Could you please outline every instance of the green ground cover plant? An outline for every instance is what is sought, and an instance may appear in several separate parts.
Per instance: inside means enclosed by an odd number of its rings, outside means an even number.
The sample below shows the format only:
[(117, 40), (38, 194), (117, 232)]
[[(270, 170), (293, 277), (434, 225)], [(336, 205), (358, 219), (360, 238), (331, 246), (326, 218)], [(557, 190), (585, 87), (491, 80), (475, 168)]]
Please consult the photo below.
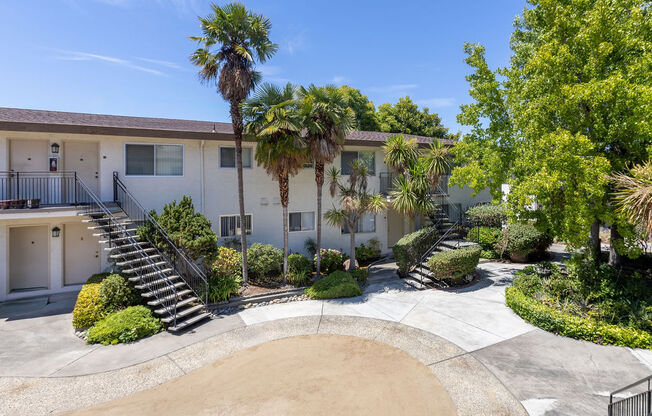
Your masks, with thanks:
[(312, 263), (308, 258), (303, 255), (298, 253), (295, 253), (288, 256), (288, 272), (287, 279), (289, 283), (297, 287), (306, 286), (312, 279)]
[(335, 271), (324, 278), (316, 282), (309, 288), (304, 291), (311, 299), (328, 299), (361, 296), (362, 292), (359, 285), (349, 273), (342, 271)]
[(88, 331), (87, 337), (88, 343), (99, 343), (107, 345), (132, 342), (141, 338), (153, 335), (162, 330), (162, 325), (159, 319), (155, 318), (147, 307), (140, 305), (130, 307), (109, 315), (105, 318), (101, 320)]
[(499, 257), (499, 253), (496, 251), (495, 247), (502, 237), (502, 229), (498, 227), (478, 226), (470, 229), (467, 235), (467, 240), (477, 243), (482, 247), (481, 258), (495, 259)]

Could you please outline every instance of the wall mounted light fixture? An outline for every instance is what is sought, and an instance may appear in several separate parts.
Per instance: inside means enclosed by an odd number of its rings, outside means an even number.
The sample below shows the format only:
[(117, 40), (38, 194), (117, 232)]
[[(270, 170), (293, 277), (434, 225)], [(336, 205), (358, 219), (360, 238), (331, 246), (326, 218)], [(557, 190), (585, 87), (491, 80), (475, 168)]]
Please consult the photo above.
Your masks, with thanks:
[(52, 143), (51, 146), (51, 153), (56, 154), (60, 153), (59, 152), (60, 146), (56, 143)]
[(60, 228), (58, 227), (54, 227), (52, 230), (52, 237), (59, 237), (60, 235)]

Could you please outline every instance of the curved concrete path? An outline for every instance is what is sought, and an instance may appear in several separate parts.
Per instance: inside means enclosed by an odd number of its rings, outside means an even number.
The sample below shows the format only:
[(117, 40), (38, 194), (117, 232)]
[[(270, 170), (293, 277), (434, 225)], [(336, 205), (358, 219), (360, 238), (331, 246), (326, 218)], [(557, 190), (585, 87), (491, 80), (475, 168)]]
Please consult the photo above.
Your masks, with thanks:
[[(138, 377), (135, 365), (154, 365), (151, 384), (144, 380), (142, 389), (160, 383), (160, 377), (179, 375), (180, 368), (174, 352), (201, 347), (205, 357), (213, 357), (211, 351), (223, 351), (219, 344), (226, 335), (274, 322), (289, 322), (287, 318), (301, 318), (316, 321), (329, 321), (341, 317), (369, 318), (424, 331), (454, 346), (459, 351), (441, 362), (451, 363), (451, 357), (483, 364), (504, 384), (532, 415), (605, 415), (609, 392), (649, 374), (652, 357), (648, 351), (598, 345), (556, 336), (537, 329), (521, 320), (504, 303), (504, 288), (511, 284), (514, 272), (519, 266), (496, 263), (486, 263), (479, 266), (483, 278), (473, 286), (453, 291), (413, 291), (397, 279), (371, 284), (361, 297), (340, 300), (295, 302), (248, 309), (229, 316), (221, 316), (181, 336), (163, 333), (133, 344), (106, 347), (85, 344), (74, 336), (70, 327), (70, 301), (65, 298), (51, 297), (48, 305), (41, 300), (32, 300), (9, 311), (0, 305), (0, 410), (32, 385), (57, 385), (65, 377), (94, 374), (121, 369), (115, 376), (121, 378)], [(253, 338), (242, 342), (250, 346), (271, 338), (254, 333), (247, 334)], [(284, 327), (277, 337), (293, 335), (291, 328)], [(41, 309), (34, 311), (37, 305), (28, 303), (42, 302)], [(496, 414), (475, 409), (477, 414)], [(478, 385), (482, 386), (482, 379), (474, 378)], [(44, 377), (55, 377), (50, 383)], [(39, 377), (31, 381), (24, 377)], [(466, 378), (472, 375), (462, 371)]]

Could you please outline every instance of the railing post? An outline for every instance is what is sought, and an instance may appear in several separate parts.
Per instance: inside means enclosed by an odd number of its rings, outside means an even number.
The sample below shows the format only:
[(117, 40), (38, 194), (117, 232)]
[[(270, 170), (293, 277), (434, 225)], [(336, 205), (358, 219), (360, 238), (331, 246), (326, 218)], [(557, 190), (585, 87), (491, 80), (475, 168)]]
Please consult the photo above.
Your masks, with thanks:
[(117, 203), (118, 202), (118, 198), (117, 181), (118, 172), (114, 170), (113, 175), (113, 201)]
[(19, 172), (16, 172), (16, 199), (20, 199), (20, 179)]
[(647, 390), (647, 415), (651, 415), (650, 414), (652, 411), (652, 398), (650, 390), (650, 380), (648, 377), (647, 383), (648, 385)]

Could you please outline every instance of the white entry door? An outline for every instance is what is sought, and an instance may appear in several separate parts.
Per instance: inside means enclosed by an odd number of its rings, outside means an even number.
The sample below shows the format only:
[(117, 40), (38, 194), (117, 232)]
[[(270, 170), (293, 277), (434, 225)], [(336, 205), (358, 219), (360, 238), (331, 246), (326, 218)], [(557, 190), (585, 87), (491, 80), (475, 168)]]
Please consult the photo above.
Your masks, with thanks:
[(64, 144), (64, 167), (65, 171), (73, 171), (77, 172), (77, 176), (97, 195), (99, 190), (99, 157), (98, 144), (93, 142), (72, 142), (66, 141)]
[(97, 238), (92, 236), (93, 231), (88, 229), (87, 224), (81, 223), (72, 223), (64, 225), (64, 285), (82, 284), (92, 275), (101, 272), (99, 253), (100, 255), (100, 246)]

